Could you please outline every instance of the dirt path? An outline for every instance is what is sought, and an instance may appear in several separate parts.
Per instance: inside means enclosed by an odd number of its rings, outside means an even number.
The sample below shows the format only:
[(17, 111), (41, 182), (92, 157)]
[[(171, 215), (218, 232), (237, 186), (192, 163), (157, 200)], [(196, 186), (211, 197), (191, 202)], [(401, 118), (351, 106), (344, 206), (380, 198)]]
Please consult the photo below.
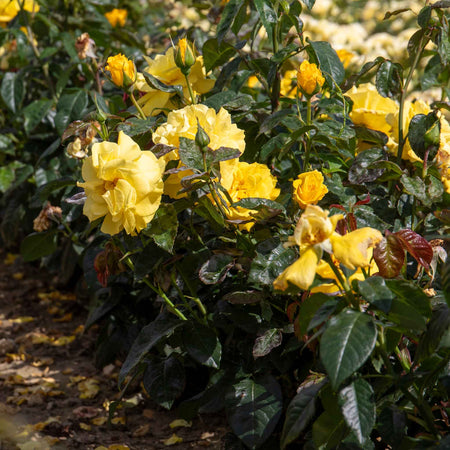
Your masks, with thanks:
[(116, 409), (111, 425), (107, 423), (109, 403), (118, 399), (117, 379), (120, 363), (110, 365), (101, 370), (94, 366), (92, 358), (96, 336), (95, 326), (85, 334), (83, 325), (88, 311), (76, 298), (74, 294), (53, 289), (47, 274), (30, 265), (24, 265), (18, 257), (0, 252), (0, 449), (42, 450), (47, 449), (147, 450), (167, 448), (180, 449), (199, 448), (222, 449), (221, 439), (227, 432), (224, 418), (220, 416), (210, 416), (196, 419), (191, 423), (180, 421), (174, 412), (169, 412), (152, 403), (139, 388), (125, 397), (130, 406)]

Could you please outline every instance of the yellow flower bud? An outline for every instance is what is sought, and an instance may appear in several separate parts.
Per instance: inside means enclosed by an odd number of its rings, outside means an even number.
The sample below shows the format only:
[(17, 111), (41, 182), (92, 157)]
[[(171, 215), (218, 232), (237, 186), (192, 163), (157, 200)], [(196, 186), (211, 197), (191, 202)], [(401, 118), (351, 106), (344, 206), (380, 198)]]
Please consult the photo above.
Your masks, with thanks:
[(293, 197), (300, 207), (300, 208), (305, 209), (308, 204), (314, 205), (320, 201), (328, 191), (327, 187), (323, 183), (324, 179), (322, 174), (319, 171), (315, 170), (314, 171), (306, 172), (299, 175), (297, 179), (293, 183), (294, 190)]
[(133, 61), (129, 60), (123, 54), (119, 54), (108, 58), (107, 63), (106, 69), (110, 72), (113, 83), (119, 87), (129, 88), (136, 80), (136, 69)]
[(116, 8), (111, 11), (104, 14), (104, 15), (109, 22), (113, 28), (117, 26), (118, 25), (123, 27), (125, 24), (127, 16), (127, 10), (125, 9), (116, 9)]
[(305, 96), (311, 96), (319, 91), (325, 82), (325, 78), (323, 77), (321, 72), (317, 65), (304, 60), (301, 64), (298, 70), (297, 77), (298, 86)]
[(184, 75), (188, 75), (192, 66), (195, 64), (196, 60), (195, 53), (194, 55), (194, 50), (188, 42), (186, 38), (184, 38), (179, 40), (178, 45), (175, 51), (175, 63), (180, 69)]

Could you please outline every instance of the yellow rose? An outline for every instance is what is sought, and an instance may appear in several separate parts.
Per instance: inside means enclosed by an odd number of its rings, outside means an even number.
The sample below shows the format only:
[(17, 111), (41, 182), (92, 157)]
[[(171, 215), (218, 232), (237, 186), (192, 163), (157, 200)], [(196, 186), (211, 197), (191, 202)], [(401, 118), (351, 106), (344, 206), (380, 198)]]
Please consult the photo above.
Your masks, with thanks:
[(109, 12), (105, 13), (104, 15), (109, 22), (113, 28), (117, 26), (118, 25), (122, 27), (124, 26), (126, 21), (127, 15), (128, 13), (126, 9), (119, 9), (115, 8)]
[(163, 187), (162, 177), (164, 166), (150, 151), (142, 151), (133, 140), (122, 132), (119, 132), (118, 143), (109, 142), (95, 143), (92, 147), (92, 156), (85, 159), (82, 168), (82, 175), (85, 182), (77, 185), (85, 189), (86, 199), (83, 211), (91, 222), (105, 216), (101, 229), (102, 232), (113, 235), (119, 233), (123, 228), (129, 234), (133, 235), (142, 230), (153, 218), (160, 204)]
[(305, 59), (301, 64), (298, 70), (297, 77), (298, 86), (305, 95), (310, 96), (317, 92), (323, 85), (326, 79), (322, 75), (322, 73), (315, 63), (310, 63)]
[(36, 2), (32, 0), (0, 0), (0, 26), (5, 27), (7, 23), (14, 19), (21, 9), (33, 13), (38, 12), (40, 8)]
[(390, 99), (381, 96), (373, 85), (369, 84), (364, 84), (357, 87), (355, 86), (349, 91), (345, 95), (349, 97), (353, 102), (353, 107), (349, 117), (355, 125), (360, 125), (370, 129), (382, 132), (389, 135), (392, 129), (390, 116), (398, 113), (398, 106), (396, 102)]
[(299, 246), (300, 258), (279, 275), (274, 282), (274, 287), (279, 290), (286, 290), (289, 282), (304, 290), (308, 290), (314, 280), (324, 250), (333, 254), (336, 259), (348, 268), (353, 269), (357, 267), (368, 267), (370, 263), (370, 251), (382, 238), (381, 233), (377, 230), (368, 227), (357, 230), (342, 236), (334, 232), (337, 222), (344, 217), (340, 214), (328, 217), (329, 212), (323, 210), (319, 207), (314, 205), (308, 205), (298, 221), (294, 232), (294, 236), (290, 238), (290, 242)]
[[(181, 70), (175, 63), (174, 52), (174, 48), (172, 47), (167, 50), (166, 55), (157, 55), (154, 59), (146, 58), (148, 65), (144, 70), (166, 85), (173, 86), (177, 85), (182, 86), (184, 101), (189, 104), (191, 101), (186, 79)], [(139, 73), (137, 79), (136, 86), (138, 90), (145, 93), (138, 101), (143, 110), (146, 115), (155, 115), (163, 110), (167, 109), (171, 110), (177, 107), (171, 100), (174, 94), (157, 90), (147, 84), (143, 75)], [(203, 94), (211, 90), (214, 85), (214, 80), (207, 79), (203, 63), (203, 56), (198, 56), (189, 73), (189, 80), (195, 95)]]
[(450, 194), (450, 126), (445, 118), (441, 118), (441, 122), (440, 145), (439, 150), (436, 157), (437, 166), (441, 176), (441, 180), (443, 183), (445, 191)]
[(355, 56), (356, 55), (352, 52), (345, 49), (341, 49), (336, 51), (337, 54), (345, 69), (349, 66), (352, 60)]
[[(277, 179), (271, 173), (269, 168), (265, 165), (257, 163), (248, 163), (239, 161), (232, 172), (232, 176), (229, 176), (230, 170), (226, 167), (220, 170), (228, 173), (222, 178), (222, 184), (229, 194), (234, 203), (246, 198), (263, 198), (271, 200), (275, 200), (280, 194), (280, 189), (276, 188)], [(247, 222), (238, 225), (240, 229), (249, 231), (255, 223), (251, 215), (257, 211), (239, 207), (233, 207), (229, 206), (226, 210), (227, 217), (231, 220), (242, 220)]]
[[(210, 140), (209, 146), (212, 150), (216, 150), (221, 147), (228, 147), (238, 149), (241, 155), (245, 148), (244, 131), (239, 129), (236, 125), (231, 122), (231, 115), (222, 107), (217, 114), (215, 110), (204, 105), (199, 104), (190, 106), (168, 113), (167, 122), (156, 129), (152, 137), (154, 144), (162, 144), (179, 148), (179, 138), (182, 137), (194, 140), (197, 132), (199, 123), (208, 136)], [(173, 197), (177, 184), (178, 186), (177, 192), (182, 188), (179, 182), (182, 177), (181, 174), (172, 174), (166, 181), (166, 185), (170, 185), (170, 189), (165, 189), (165, 193)], [(237, 159), (220, 162), (221, 173), (230, 172), (237, 161)], [(179, 159), (178, 150), (175, 150), (161, 157), (166, 163), (171, 160)], [(192, 172), (188, 172), (183, 175), (184, 177)]]
[(297, 95), (297, 76), (298, 70), (287, 70), (283, 76), (280, 81), (280, 94), (283, 96), (296, 99)]
[(108, 58), (107, 63), (106, 69), (110, 72), (112, 80), (114, 84), (119, 87), (129, 87), (135, 82), (136, 78), (136, 72), (134, 62), (130, 60), (123, 55), (119, 54)]
[(324, 196), (328, 191), (327, 187), (323, 183), (324, 179), (322, 174), (319, 171), (315, 170), (314, 171), (306, 172), (299, 175), (297, 179), (293, 183), (294, 193), (293, 195), (294, 199), (303, 210), (308, 204), (317, 204)]

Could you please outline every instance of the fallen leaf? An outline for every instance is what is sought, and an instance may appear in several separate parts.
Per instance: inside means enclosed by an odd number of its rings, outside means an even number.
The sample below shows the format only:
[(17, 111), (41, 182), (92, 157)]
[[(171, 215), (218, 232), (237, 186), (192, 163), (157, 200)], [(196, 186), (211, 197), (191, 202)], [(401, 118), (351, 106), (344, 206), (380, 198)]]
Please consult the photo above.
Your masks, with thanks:
[(22, 280), (24, 277), (24, 273), (22, 272), (15, 272), (17, 273), (13, 273), (12, 276), (15, 280)]
[(73, 411), (74, 416), (78, 418), (89, 419), (93, 418), (97, 416), (101, 410), (99, 408), (88, 406), (82, 406), (75, 408)]
[(19, 256), (19, 254), (17, 254), (7, 253), (6, 257), (3, 262), (4, 262), (5, 265), (10, 265), (14, 264), (14, 263)]
[(169, 446), (177, 444), (183, 442), (183, 438), (182, 438), (178, 436), (174, 433), (171, 437), (165, 440), (162, 440), (162, 443), (167, 446)]
[(53, 319), (54, 322), (61, 322), (59, 323), (69, 322), (73, 320), (73, 313), (68, 313), (63, 316), (62, 317)]
[(50, 417), (44, 422), (40, 422), (33, 425), (32, 424), (32, 429), (35, 431), (40, 431), (44, 430), (47, 425), (51, 423), (60, 423), (60, 422), (59, 418), (55, 417)]
[(90, 431), (92, 427), (88, 424), (86, 424), (82, 422), (81, 423), (80, 421), (79, 426), (82, 430), (89, 431)]
[(76, 337), (74, 336), (61, 336), (50, 343), (54, 346), (62, 346), (67, 345), (74, 341)]
[(104, 425), (107, 421), (107, 417), (98, 417), (91, 420), (91, 423), (98, 426)]
[(119, 416), (121, 417), (116, 417), (111, 420), (111, 423), (117, 425), (117, 424), (121, 424), (125, 425), (126, 421), (126, 418), (123, 416)]
[(207, 439), (211, 438), (215, 436), (215, 433), (211, 432), (205, 432), (201, 435), (200, 439)]
[(144, 436), (150, 432), (150, 428), (151, 428), (149, 424), (146, 424), (139, 426), (137, 429), (132, 432), (132, 436), (135, 437), (140, 437)]
[(18, 324), (31, 322), (35, 320), (35, 318), (30, 316), (22, 316), (11, 320), (12, 323), (16, 323)]
[(153, 419), (156, 411), (148, 409), (144, 409), (142, 413), (144, 417), (145, 417), (149, 419)]
[(183, 427), (190, 427), (192, 426), (192, 422), (189, 422), (183, 419), (176, 419), (169, 424), (170, 428)]
[(95, 397), (98, 393), (100, 389), (98, 380), (91, 378), (80, 382), (78, 385), (78, 389), (80, 392), (80, 396), (78, 396), (82, 399), (91, 399)]
[(78, 334), (82, 334), (84, 331), (84, 325), (79, 325), (74, 331), (73, 333), (76, 335)]

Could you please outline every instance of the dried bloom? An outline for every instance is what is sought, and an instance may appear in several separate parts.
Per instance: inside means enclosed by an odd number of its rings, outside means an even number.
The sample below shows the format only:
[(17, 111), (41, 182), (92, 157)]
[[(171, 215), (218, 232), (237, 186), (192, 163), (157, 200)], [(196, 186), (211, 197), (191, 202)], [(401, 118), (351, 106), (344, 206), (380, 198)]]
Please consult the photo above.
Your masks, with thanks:
[(123, 55), (119, 54), (108, 58), (107, 63), (106, 69), (110, 72), (113, 83), (117, 86), (127, 88), (131, 86), (136, 80), (136, 69), (133, 61), (130, 60)]
[(79, 59), (84, 59), (88, 57), (96, 59), (95, 50), (95, 43), (93, 39), (91, 39), (88, 33), (84, 33), (78, 37), (76, 41), (75, 46)]
[[(271, 173), (269, 168), (265, 165), (257, 163), (248, 164), (239, 160), (232, 171), (227, 167), (221, 169), (221, 173), (226, 172), (232, 172), (231, 175), (225, 173), (222, 179), (222, 184), (227, 190), (234, 203), (246, 198), (264, 198), (270, 200), (274, 200), (280, 195), (280, 189), (276, 187), (277, 179)], [(241, 206), (233, 207), (229, 206), (226, 210), (227, 217), (232, 220), (241, 220), (247, 222), (238, 225), (240, 229), (249, 231), (256, 222), (252, 219), (252, 214), (256, 211), (240, 207)]]
[(104, 14), (104, 15), (109, 22), (113, 28), (117, 26), (118, 25), (122, 27), (124, 26), (126, 21), (127, 15), (128, 13), (126, 9), (120, 9), (114, 8), (113, 10)]
[(303, 95), (310, 96), (318, 92), (323, 85), (326, 79), (322, 75), (322, 73), (315, 63), (309, 63), (306, 59), (301, 64), (298, 70), (297, 79), (299, 89), (305, 94)]
[(322, 174), (319, 171), (315, 170), (313, 171), (307, 172), (300, 174), (296, 180), (294, 180), (293, 185), (294, 190), (293, 197), (302, 210), (309, 204), (317, 204), (324, 196), (328, 191), (327, 187), (324, 184), (324, 179)]
[(99, 218), (105, 217), (100, 231), (111, 235), (118, 234), (123, 228), (129, 234), (133, 235), (142, 230), (153, 218), (160, 204), (163, 187), (162, 175), (164, 164), (160, 163), (151, 151), (142, 151), (137, 144), (120, 130), (117, 144), (112, 142), (95, 143), (92, 147), (92, 155), (84, 160), (81, 174), (86, 182), (77, 184), (84, 189), (87, 197), (83, 211), (90, 221), (94, 221)]
[(69, 157), (79, 159), (84, 159), (87, 155), (86, 149), (82, 147), (82, 143), (80, 138), (78, 136), (73, 142), (69, 143), (69, 144), (66, 151)]
[(47, 202), (46, 204), (40, 212), (38, 216), (34, 219), (33, 223), (33, 227), (34, 231), (38, 232), (42, 232), (47, 230), (50, 228), (52, 220), (56, 222), (60, 221), (62, 216), (62, 212), (61, 208), (56, 206), (52, 206), (50, 202)]

